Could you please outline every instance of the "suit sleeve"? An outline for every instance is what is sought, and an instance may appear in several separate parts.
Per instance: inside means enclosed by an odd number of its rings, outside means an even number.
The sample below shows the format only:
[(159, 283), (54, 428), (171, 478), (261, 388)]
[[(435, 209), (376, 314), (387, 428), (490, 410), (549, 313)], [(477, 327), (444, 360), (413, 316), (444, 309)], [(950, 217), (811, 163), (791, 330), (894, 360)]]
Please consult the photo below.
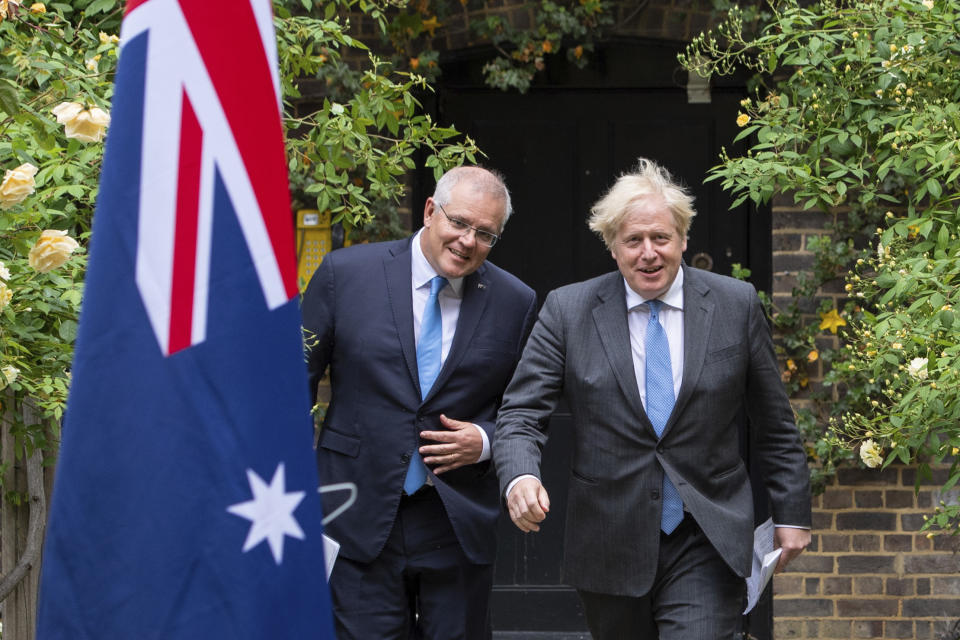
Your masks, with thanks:
[(533, 328), (513, 377), (505, 392), (503, 401), (497, 419), (497, 426), (493, 442), (493, 456), (500, 482), (501, 494), (512, 479), (527, 473), (540, 478), (541, 451), (547, 439), (546, 426), (557, 405), (562, 390), (565, 367), (565, 340), (559, 301), (556, 292), (550, 292)]
[(778, 525), (810, 527), (812, 518), (808, 468), (805, 451), (794, 418), (793, 411), (782, 383), (769, 327), (760, 302), (754, 292), (749, 319), (752, 340), (747, 385), (747, 407), (759, 462), (770, 500), (773, 520)]
[[(537, 313), (536, 294), (531, 291), (527, 308), (522, 325), (516, 350), (516, 361), (518, 362), (526, 344), (537, 317)], [(485, 420), (478, 420), (473, 422), (485, 432), (491, 445), (491, 453), (492, 451), (492, 446), (495, 435), (496, 422)]]
[(325, 374), (330, 361), (333, 345), (335, 321), (335, 277), (333, 261), (328, 255), (313, 276), (303, 296), (302, 309), (303, 326), (311, 405), (316, 403), (317, 385)]

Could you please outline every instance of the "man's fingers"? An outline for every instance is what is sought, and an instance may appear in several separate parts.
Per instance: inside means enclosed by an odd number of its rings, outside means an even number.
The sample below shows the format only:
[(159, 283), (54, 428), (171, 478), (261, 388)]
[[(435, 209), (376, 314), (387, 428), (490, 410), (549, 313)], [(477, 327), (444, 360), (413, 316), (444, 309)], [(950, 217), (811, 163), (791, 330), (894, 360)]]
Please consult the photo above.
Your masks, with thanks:
[(549, 499), (545, 489), (534, 479), (526, 479), (520, 481), (513, 489), (508, 497), (507, 506), (511, 519), (518, 528), (525, 532), (539, 531), (539, 525), (546, 517), (546, 513), (549, 509)]

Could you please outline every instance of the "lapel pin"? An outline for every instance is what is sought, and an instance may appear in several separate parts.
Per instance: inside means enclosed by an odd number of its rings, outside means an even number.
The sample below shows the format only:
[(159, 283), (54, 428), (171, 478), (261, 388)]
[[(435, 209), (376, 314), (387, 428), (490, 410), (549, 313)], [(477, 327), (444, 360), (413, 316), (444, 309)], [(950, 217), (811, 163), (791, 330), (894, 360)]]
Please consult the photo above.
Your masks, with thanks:
[(486, 287), (487, 286), (483, 283), (478, 283), (477, 286), (478, 289), (485, 289)]

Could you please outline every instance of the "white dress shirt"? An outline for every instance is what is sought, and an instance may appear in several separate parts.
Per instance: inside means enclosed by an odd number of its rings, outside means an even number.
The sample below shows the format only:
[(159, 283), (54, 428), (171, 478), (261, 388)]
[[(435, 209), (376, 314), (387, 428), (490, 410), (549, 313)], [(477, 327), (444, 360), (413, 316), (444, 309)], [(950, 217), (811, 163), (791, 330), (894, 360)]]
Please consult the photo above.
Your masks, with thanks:
[[(415, 340), (415, 344), (419, 344), (421, 324), (426, 303), (429, 296), (431, 280), (438, 275), (424, 255), (421, 245), (422, 228), (412, 239), (411, 277)], [(454, 337), (459, 316), (463, 290), (463, 278), (447, 278), (449, 285), (440, 290), (438, 297), (441, 313), (442, 342), (441, 353), (441, 369), (449, 353)], [(475, 424), (474, 426), (479, 432), (483, 441), (483, 448), (478, 462), (488, 460), (491, 456), (489, 439), (485, 431)], [(459, 416), (447, 416), (458, 420)]]
[[(681, 268), (667, 291), (658, 298), (663, 303), (659, 315), (659, 321), (665, 332), (668, 340), (673, 378), (674, 398), (678, 395), (682, 379), (684, 346), (683, 340), (684, 332), (683, 299), (683, 272)], [(624, 279), (629, 333), (636, 380), (643, 405), (646, 409), (645, 384), (645, 337), (650, 316), (649, 307), (644, 304), (647, 300), (634, 291)]]

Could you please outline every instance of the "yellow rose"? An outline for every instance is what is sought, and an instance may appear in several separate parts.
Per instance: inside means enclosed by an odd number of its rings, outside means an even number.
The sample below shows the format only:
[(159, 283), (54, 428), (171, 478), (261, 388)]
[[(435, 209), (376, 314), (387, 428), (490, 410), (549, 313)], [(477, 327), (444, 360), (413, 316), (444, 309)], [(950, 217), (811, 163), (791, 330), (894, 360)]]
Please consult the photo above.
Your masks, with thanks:
[(85, 64), (86, 68), (91, 71), (94, 72), (98, 71), (98, 63), (101, 58), (102, 57), (98, 54), (87, 60), (86, 59)]
[(106, 129), (110, 122), (110, 115), (96, 106), (85, 110), (78, 102), (63, 102), (51, 111), (56, 117), (58, 123), (65, 125), (66, 137), (77, 139), (83, 142), (97, 142), (102, 140)]
[(0, 20), (8, 18), (8, 0), (0, 0)]
[(29, 253), (29, 265), (39, 273), (46, 273), (62, 265), (79, 246), (75, 240), (67, 235), (67, 231), (47, 229), (42, 232), (37, 242)]
[(44, 3), (40, 2), (36, 2), (30, 5), (30, 12), (34, 14), (46, 14), (46, 8)]
[(749, 123), (751, 119), (749, 115), (741, 113), (739, 113), (736, 122), (738, 126), (742, 127)]
[(12, 292), (7, 286), (5, 282), (0, 282), (0, 310), (4, 309), (8, 305), (12, 298)]
[(12, 170), (7, 170), (0, 186), (0, 209), (8, 209), (24, 200), (35, 191), (35, 184), (34, 177), (39, 169), (29, 163), (25, 163)]
[(19, 369), (11, 365), (4, 365), (0, 370), (4, 376), (0, 380), (0, 390), (4, 389), (11, 383), (15, 381), (19, 373)]

